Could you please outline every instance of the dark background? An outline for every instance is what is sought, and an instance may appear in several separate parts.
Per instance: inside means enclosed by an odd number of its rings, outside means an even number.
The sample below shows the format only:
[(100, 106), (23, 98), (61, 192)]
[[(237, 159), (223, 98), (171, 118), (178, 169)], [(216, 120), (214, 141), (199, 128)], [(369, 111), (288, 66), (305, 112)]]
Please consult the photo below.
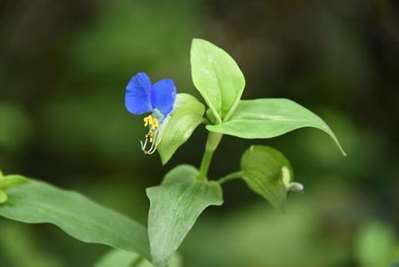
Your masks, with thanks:
[[(158, 154), (148, 157), (140, 152), (138, 141), (144, 134), (142, 119), (130, 116), (124, 109), (124, 88), (129, 78), (138, 71), (145, 71), (155, 80), (167, 77), (175, 79), (179, 92), (188, 92), (200, 98), (193, 86), (190, 75), (189, 54), (191, 39), (197, 37), (206, 39), (222, 47), (235, 58), (246, 76), (247, 84), (243, 98), (284, 97), (292, 99), (316, 112), (333, 128), (348, 154), (344, 159), (326, 134), (312, 129), (299, 130), (274, 139), (245, 141), (231, 137), (224, 138), (211, 167), (211, 177), (215, 178), (237, 169), (242, 152), (252, 144), (268, 144), (280, 150), (290, 159), (296, 173), (296, 180), (305, 184), (305, 194), (290, 195), (286, 213), (276, 212), (263, 200), (249, 191), (243, 183), (237, 181), (225, 186), (225, 206), (207, 210), (196, 225), (181, 249), (186, 266), (244, 267), (316, 267), (337, 266), (384, 267), (399, 256), (399, 187), (398, 141), (399, 129), (399, 5), (397, 1), (333, 0), (204, 1), (196, 0), (144, 1), (122, 0), (113, 1), (43, 0), (0, 0), (0, 169), (6, 173), (18, 173), (44, 180), (65, 188), (73, 188), (104, 204), (145, 223), (148, 204), (144, 189), (160, 182), (165, 172), (180, 163), (199, 164), (206, 138), (205, 129), (198, 129), (188, 143), (181, 147), (167, 166), (162, 168)], [(0, 266), (33, 267), (90, 266), (107, 248), (100, 246), (83, 244), (68, 237), (52, 226), (26, 226), (0, 219)]]

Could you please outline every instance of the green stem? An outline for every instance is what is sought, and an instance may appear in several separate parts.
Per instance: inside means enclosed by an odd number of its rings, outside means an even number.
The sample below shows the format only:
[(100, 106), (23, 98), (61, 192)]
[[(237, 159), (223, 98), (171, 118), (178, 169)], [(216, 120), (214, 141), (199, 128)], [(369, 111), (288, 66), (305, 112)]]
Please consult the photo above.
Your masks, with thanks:
[(200, 166), (198, 179), (204, 181), (206, 181), (210, 164), (213, 157), (213, 155), (220, 142), (223, 135), (219, 133), (209, 132), (207, 141), (204, 154)]
[(242, 172), (240, 171), (236, 171), (238, 172), (234, 172), (222, 177), (219, 180), (218, 178), (218, 183), (221, 184), (225, 183), (232, 180), (242, 178)]

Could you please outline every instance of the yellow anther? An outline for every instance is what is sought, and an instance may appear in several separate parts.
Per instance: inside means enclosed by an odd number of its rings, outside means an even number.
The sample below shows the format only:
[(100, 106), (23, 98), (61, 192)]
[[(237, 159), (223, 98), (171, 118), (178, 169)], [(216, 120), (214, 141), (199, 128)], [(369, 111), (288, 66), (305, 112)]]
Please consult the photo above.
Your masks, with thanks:
[(146, 135), (145, 136), (145, 142), (141, 142), (142, 149), (145, 154), (151, 154), (155, 152), (158, 144), (159, 124), (159, 122), (157, 118), (152, 115), (151, 115), (144, 117), (144, 127), (148, 127), (148, 131)]
[(154, 130), (158, 128), (159, 127), (159, 123), (158, 119), (153, 116), (154, 115), (150, 115), (144, 118), (144, 125), (145, 127), (149, 126), (150, 128), (150, 130)]

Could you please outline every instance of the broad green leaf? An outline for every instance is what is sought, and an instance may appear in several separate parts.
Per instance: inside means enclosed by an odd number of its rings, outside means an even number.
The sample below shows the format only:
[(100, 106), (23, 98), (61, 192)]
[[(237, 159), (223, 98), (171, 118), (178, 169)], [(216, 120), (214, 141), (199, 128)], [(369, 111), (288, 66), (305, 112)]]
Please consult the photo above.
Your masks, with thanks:
[(264, 146), (252, 146), (244, 152), (241, 161), (241, 169), (243, 178), (252, 190), (263, 197), (271, 203), (271, 205), (277, 208), (282, 208), (287, 196), (287, 191), (293, 189), (297, 190), (301, 188), (300, 184), (292, 182), (293, 178), (293, 172), (289, 162), (282, 153), (270, 147)]
[(138, 253), (149, 260), (150, 256), (146, 229), (138, 223), (118, 213), (99, 205), (78, 193), (71, 191), (62, 190), (43, 182), (33, 180), (29, 180), (29, 182), (20, 186), (12, 188), (8, 191), (8, 201), (4, 204), (0, 205), (0, 216), (10, 219), (26, 223), (49, 223), (57, 226), (71, 236), (83, 242), (104, 244), (116, 248)]
[(162, 131), (162, 138), (158, 148), (161, 158), (163, 164), (166, 164), (180, 146), (186, 142), (196, 128), (203, 120), (205, 109), (204, 105), (201, 103), (194, 97), (188, 94), (177, 94), (175, 107)]
[(215, 182), (205, 182), (197, 180), (198, 172), (194, 167), (187, 165), (180, 165), (169, 172), (160, 186), (152, 187), (147, 189), (147, 195), (150, 200), (150, 208), (148, 220), (148, 230), (153, 264), (157, 267), (163, 267), (178, 248), (193, 225), (205, 208), (212, 205), (221, 205), (223, 201), (222, 190), (219, 184)]
[[(95, 267), (154, 267), (151, 263), (139, 256), (138, 254), (121, 250), (112, 250), (103, 256), (95, 265)], [(171, 259), (167, 267), (181, 267), (181, 259), (176, 253)]]
[(328, 134), (335, 142), (342, 153), (346, 155), (334, 133), (322, 119), (304, 107), (288, 99), (257, 99), (255, 100), (241, 100), (230, 120), (218, 125), (208, 125), (207, 128), (210, 131), (217, 132), (243, 138), (251, 139), (260, 138), (270, 138), (282, 135), (293, 130), (305, 127), (313, 127), (321, 130)]
[(200, 39), (193, 39), (191, 49), (191, 67), (193, 83), (204, 99), (214, 114), (218, 122), (226, 120), (230, 117), (237, 105), (240, 99), (245, 86), (245, 79), (238, 65), (230, 55), (222, 49), (207, 41)]

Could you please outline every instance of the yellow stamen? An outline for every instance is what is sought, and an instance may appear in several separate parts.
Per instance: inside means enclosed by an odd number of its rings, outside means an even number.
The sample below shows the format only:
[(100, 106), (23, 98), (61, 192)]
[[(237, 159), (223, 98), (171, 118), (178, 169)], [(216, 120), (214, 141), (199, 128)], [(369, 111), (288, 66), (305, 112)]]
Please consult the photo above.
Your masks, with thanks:
[(145, 143), (141, 142), (141, 145), (142, 149), (145, 154), (152, 154), (156, 151), (159, 129), (159, 122), (157, 118), (152, 115), (150, 115), (144, 118), (144, 126), (149, 128), (148, 132), (145, 136)]

